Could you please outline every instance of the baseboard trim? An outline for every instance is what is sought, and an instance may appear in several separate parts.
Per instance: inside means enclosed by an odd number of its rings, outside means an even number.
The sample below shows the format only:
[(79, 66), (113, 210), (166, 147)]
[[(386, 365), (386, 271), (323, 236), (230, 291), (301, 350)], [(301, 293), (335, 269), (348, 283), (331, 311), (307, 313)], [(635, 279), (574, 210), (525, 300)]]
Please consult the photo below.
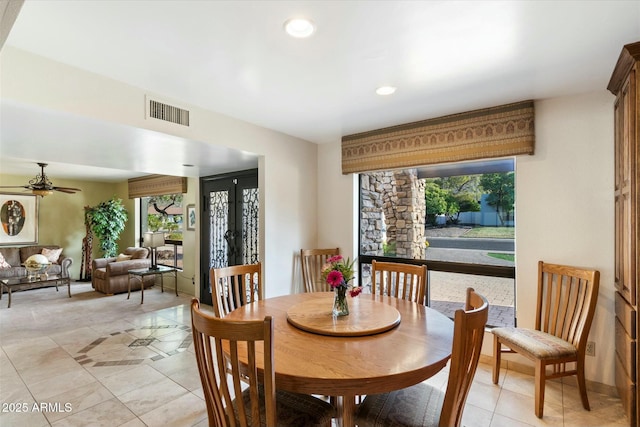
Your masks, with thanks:
[[(586, 382), (587, 390), (598, 393), (607, 395), (613, 397), (620, 397), (616, 387), (609, 385), (593, 381), (587, 379)], [(501, 367), (521, 373), (533, 376), (535, 375), (535, 370), (533, 366), (514, 361), (506, 360), (502, 358), (501, 363)], [(575, 376), (568, 376), (568, 377), (552, 379), (548, 381), (553, 381), (562, 382), (577, 387), (577, 381)], [(488, 355), (480, 354), (480, 363), (484, 363), (493, 366), (493, 357)]]

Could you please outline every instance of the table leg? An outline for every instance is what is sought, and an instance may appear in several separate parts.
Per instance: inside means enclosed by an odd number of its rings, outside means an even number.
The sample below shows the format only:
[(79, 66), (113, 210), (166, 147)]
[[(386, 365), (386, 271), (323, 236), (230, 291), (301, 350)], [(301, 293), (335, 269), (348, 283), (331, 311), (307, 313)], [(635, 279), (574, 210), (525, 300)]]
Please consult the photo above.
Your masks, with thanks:
[(141, 284), (141, 304), (143, 304), (144, 298), (144, 276), (140, 276)]
[(176, 296), (178, 296), (177, 283), (177, 270), (174, 270), (174, 284), (175, 292)]
[(161, 293), (165, 292), (164, 291), (163, 280), (164, 274), (162, 273), (160, 273), (161, 281)]
[(70, 280), (68, 277), (66, 280), (68, 288), (68, 294), (69, 298), (71, 298), (70, 287)]
[(11, 304), (11, 287), (9, 286), (7, 286), (8, 296), (8, 307), (6, 308), (10, 308)]
[(130, 299), (131, 285), (131, 274), (128, 274), (128, 294), (127, 299)]
[(345, 395), (343, 396), (338, 396), (336, 401), (337, 403), (337, 414), (338, 416), (337, 423), (339, 427), (351, 427), (355, 426), (355, 421), (354, 416), (356, 407), (355, 404), (355, 395)]

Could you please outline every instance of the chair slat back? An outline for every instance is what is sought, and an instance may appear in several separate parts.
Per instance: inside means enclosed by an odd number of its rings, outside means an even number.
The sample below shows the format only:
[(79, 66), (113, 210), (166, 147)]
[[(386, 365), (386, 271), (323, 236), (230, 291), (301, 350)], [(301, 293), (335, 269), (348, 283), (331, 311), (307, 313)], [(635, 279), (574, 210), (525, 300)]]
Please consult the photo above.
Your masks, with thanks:
[(322, 268), (327, 262), (328, 258), (336, 255), (340, 255), (340, 248), (332, 248), (330, 249), (302, 249), (300, 254), (301, 258), (301, 265), (303, 281), (305, 288), (305, 292), (327, 292), (332, 290), (329, 284), (322, 280)]
[(599, 271), (555, 264), (545, 263), (539, 260), (538, 271), (538, 290), (536, 324), (535, 328), (561, 338), (579, 348), (586, 345), (587, 336), (592, 322), (599, 291)]
[(425, 295), (427, 276), (427, 270), (425, 265), (417, 265), (389, 262), (379, 262), (373, 259), (371, 272), (372, 282), (372, 293), (375, 294), (391, 296), (423, 304), (426, 304)]
[(219, 317), (224, 317), (230, 312), (241, 306), (263, 298), (263, 292), (261, 276), (261, 262), (256, 264), (232, 266), (220, 268), (211, 268), (210, 273), (211, 288), (214, 313)]
[(488, 317), (488, 302), (483, 296), (475, 292), (472, 288), (468, 287), (465, 310), (456, 310), (454, 320), (454, 335), (448, 382), (440, 418), (439, 426), (456, 427), (460, 426), (464, 407), (477, 367), (481, 351), (485, 327)]
[[(210, 425), (225, 427), (245, 427), (261, 425), (260, 407), (265, 407), (263, 425), (276, 426), (275, 377), (273, 361), (273, 319), (268, 315), (264, 320), (248, 321), (231, 321), (209, 315), (200, 310), (199, 301), (194, 298), (191, 305), (192, 327), (196, 357), (206, 403)], [(257, 359), (263, 357), (265, 375), (258, 378)], [(241, 371), (239, 357), (246, 354), (248, 362), (246, 368)], [(243, 389), (248, 385), (249, 403), (247, 405), (241, 397)], [(226, 355), (223, 349), (223, 341), (228, 341), (230, 352)], [(264, 391), (262, 402), (258, 390), (259, 383), (263, 383)], [(227, 370), (226, 360), (231, 368)]]

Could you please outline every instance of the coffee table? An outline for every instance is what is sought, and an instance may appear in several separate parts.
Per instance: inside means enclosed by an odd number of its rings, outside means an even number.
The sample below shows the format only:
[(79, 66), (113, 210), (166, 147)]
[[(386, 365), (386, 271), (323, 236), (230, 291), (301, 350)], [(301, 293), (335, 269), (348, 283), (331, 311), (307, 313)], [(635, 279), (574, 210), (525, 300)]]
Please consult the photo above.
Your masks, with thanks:
[[(8, 294), (8, 304), (7, 308), (11, 308), (12, 293), (12, 289), (16, 288), (20, 288), (25, 290), (39, 288), (49, 286), (53, 284), (58, 292), (58, 285), (68, 285), (68, 296), (71, 297), (70, 288), (70, 278), (58, 275), (50, 275), (46, 276), (42, 276), (28, 277), (20, 277), (8, 278), (0, 280), (2, 288), (6, 289)], [(0, 300), (2, 297), (2, 293), (0, 289)]]
[(144, 284), (143, 277), (150, 275), (160, 275), (161, 281), (161, 289), (164, 293), (163, 278), (164, 273), (174, 273), (175, 282), (175, 293), (178, 297), (177, 284), (177, 269), (173, 267), (165, 266), (159, 266), (155, 269), (149, 268), (136, 269), (128, 270), (128, 294), (127, 299), (131, 298), (130, 297), (131, 289), (131, 281), (132, 277), (138, 277), (141, 283), (141, 304), (143, 304), (144, 298)]

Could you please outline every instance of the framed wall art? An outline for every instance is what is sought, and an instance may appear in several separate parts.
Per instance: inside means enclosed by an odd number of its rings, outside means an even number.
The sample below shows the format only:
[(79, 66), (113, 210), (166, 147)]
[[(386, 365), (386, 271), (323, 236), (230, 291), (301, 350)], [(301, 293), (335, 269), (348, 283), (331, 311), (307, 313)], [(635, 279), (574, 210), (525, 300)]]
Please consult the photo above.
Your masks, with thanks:
[(194, 204), (188, 204), (186, 210), (186, 218), (187, 230), (195, 230), (196, 226), (196, 209)]
[(34, 244), (38, 244), (38, 208), (39, 200), (36, 195), (13, 193), (0, 193), (0, 245), (11, 245)]

